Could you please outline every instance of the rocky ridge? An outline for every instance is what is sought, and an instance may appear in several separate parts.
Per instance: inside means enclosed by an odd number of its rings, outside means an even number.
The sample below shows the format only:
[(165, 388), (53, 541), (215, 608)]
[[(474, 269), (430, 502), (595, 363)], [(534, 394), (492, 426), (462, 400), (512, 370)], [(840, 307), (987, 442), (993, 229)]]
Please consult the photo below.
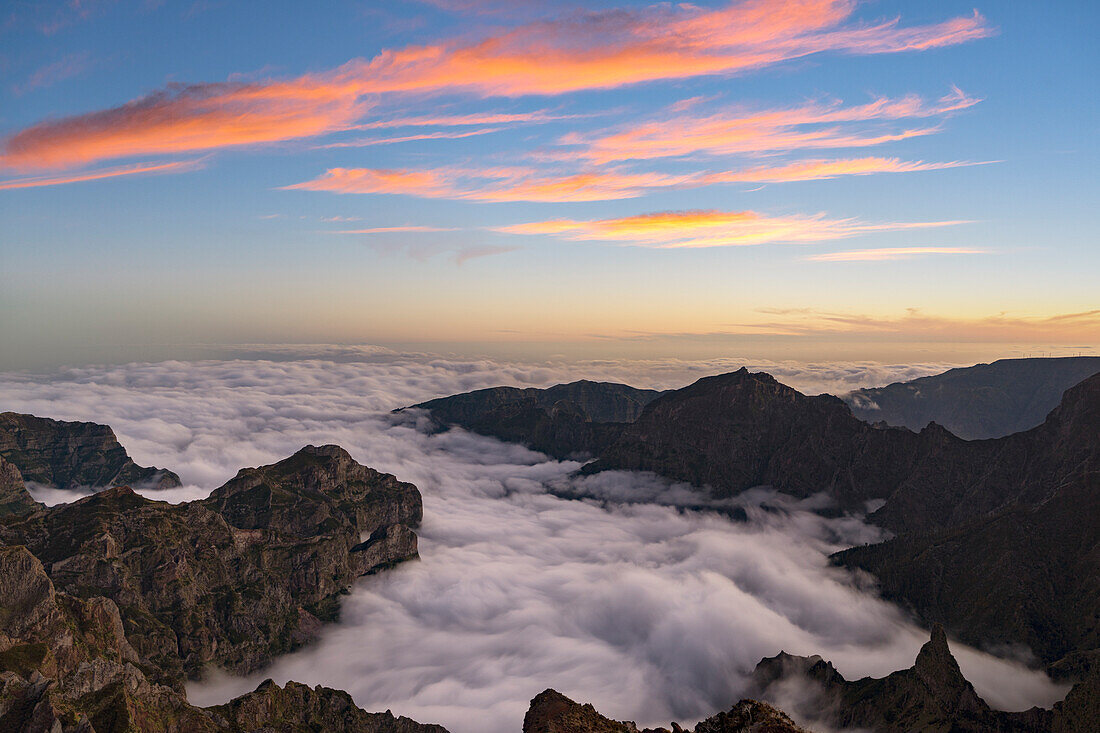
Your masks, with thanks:
[(162, 489), (180, 486), (179, 476), (169, 470), (139, 466), (128, 455), (109, 426), (87, 422), (69, 422), (4, 411), (0, 416), (0, 456), (17, 467), (24, 481), (62, 489), (101, 488), (122, 485), (136, 485)]
[(405, 409), (428, 410), (438, 427), (459, 425), (475, 432), (504, 440), (523, 443), (534, 449), (560, 459), (593, 454), (612, 442), (622, 425), (635, 421), (646, 405), (661, 395), (659, 391), (638, 389), (621, 384), (582, 380), (545, 389), (496, 387), (429, 401)]
[(1100, 452), (1100, 374), (1066, 391), (1060, 406), (1033, 430), (993, 440), (964, 441), (934, 423), (920, 431), (874, 426), (856, 418), (841, 400), (825, 395), (810, 398), (764, 374), (742, 371), (706, 378), (651, 400), (632, 424), (609, 424), (612, 436), (593, 451), (594, 460), (581, 469), (588, 473), (611, 469), (645, 470), (696, 485), (712, 496), (725, 497), (762, 484), (802, 498), (823, 490), (833, 501), (833, 511), (862, 511), (870, 499), (882, 504), (868, 519), (897, 534), (891, 542), (841, 552), (834, 561), (869, 571), (878, 578), (885, 596), (914, 610), (928, 624), (939, 622), (962, 641), (979, 646), (1025, 645), (1054, 670), (1062, 670), (1069, 679), (1080, 679), (1100, 658)]
[(36, 731), (364, 731), (368, 733), (440, 733), (444, 729), (357, 709), (346, 692), (291, 684), (281, 688), (269, 682), (226, 705), (204, 710), (187, 704), (183, 684), (211, 664), (240, 674), (257, 670), (273, 658), (309, 641), (325, 621), (336, 617), (340, 598), (356, 578), (417, 556), (415, 528), (423, 516), (417, 487), (359, 464), (339, 446), (308, 446), (282, 462), (243, 471), (203, 500), (175, 505), (144, 498), (125, 486), (109, 488), (71, 503), (47, 508), (29, 498), (16, 465), (0, 458), (0, 706), (0, 729)]
[(551, 689), (547, 689), (533, 699), (524, 720), (522, 733), (809, 733), (798, 726), (783, 712), (766, 703), (749, 699), (741, 700), (728, 711), (722, 712), (699, 723), (690, 731), (673, 722), (671, 728), (639, 729), (634, 722), (612, 720), (598, 713), (591, 704), (580, 704)]

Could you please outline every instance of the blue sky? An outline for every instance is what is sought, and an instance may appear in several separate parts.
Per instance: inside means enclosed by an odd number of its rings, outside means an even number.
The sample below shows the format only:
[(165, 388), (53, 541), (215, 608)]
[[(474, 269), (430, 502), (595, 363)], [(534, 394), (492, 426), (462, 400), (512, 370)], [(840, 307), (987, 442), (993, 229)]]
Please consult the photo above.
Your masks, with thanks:
[(751, 352), (760, 356), (888, 358), (1091, 350), (1100, 336), (1097, 235), (1097, 5), (1089, 2), (852, 2), (833, 0), (665, 5), (458, 2), (427, 3), (174, 3), (122, 2), (14, 3), (0, 19), (0, 327), (9, 346), (0, 366), (14, 367), (160, 353), (188, 343), (367, 342), (474, 351), (655, 355)]

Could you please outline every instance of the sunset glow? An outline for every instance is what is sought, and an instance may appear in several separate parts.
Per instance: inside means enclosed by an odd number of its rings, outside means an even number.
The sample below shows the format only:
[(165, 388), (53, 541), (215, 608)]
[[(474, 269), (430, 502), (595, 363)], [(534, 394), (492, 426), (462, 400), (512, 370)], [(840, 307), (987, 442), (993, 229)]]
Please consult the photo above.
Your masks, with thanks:
[[(275, 9), (259, 20), (240, 8), (144, 6), (124, 1), (16, 7), (0, 27), (5, 49), (0, 165), (4, 309), (13, 365), (55, 359), (24, 356), (44, 343), (64, 361), (76, 346), (107, 359), (116, 351), (140, 355), (149, 344), (324, 341), (398, 343), (463, 350), (510, 343), (531, 353), (626, 348), (630, 334), (652, 334), (719, 352), (716, 339), (765, 336), (802, 355), (844, 333), (872, 350), (883, 333), (920, 351), (921, 343), (998, 338), (1025, 351), (1044, 339), (1083, 349), (1100, 337), (1096, 318), (1095, 136), (1088, 135), (1089, 65), (1080, 61), (1093, 4), (977, 6), (953, 0), (924, 4), (846, 0), (711, 0), (697, 5), (605, 0), (583, 6), (470, 0)], [(764, 318), (761, 309), (793, 309), (814, 317)], [(211, 29), (239, 28), (230, 44)]]

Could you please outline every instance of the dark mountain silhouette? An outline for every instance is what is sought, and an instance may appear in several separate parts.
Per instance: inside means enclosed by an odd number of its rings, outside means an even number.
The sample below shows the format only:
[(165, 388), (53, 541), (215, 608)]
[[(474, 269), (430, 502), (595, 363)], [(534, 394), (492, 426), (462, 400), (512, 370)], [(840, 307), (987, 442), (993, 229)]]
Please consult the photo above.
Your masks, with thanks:
[(857, 390), (844, 397), (857, 417), (872, 423), (882, 421), (890, 425), (919, 430), (934, 421), (963, 439), (980, 439), (1000, 437), (1037, 427), (1060, 401), (1065, 390), (1100, 371), (1100, 357), (1080, 357), (1006, 359), (970, 367), (953, 369), (941, 374), (893, 384), (883, 387)]
[(872, 498), (886, 502), (868, 518), (898, 535), (888, 543), (841, 552), (835, 562), (868, 570), (879, 578), (885, 596), (911, 608), (927, 623), (941, 622), (961, 640), (984, 647), (1024, 643), (1043, 661), (1078, 678), (1100, 657), (1100, 374), (1066, 391), (1061, 404), (1038, 428), (997, 439), (966, 442), (935, 423), (916, 433), (907, 429), (875, 427), (854, 417), (842, 400), (828, 396), (808, 397), (766, 375), (741, 371), (702, 379), (683, 389), (667, 392), (648, 403), (634, 423), (607, 424), (601, 443), (584, 445), (596, 458), (581, 469), (588, 473), (611, 469), (645, 470), (691, 483), (714, 496), (729, 496), (762, 484), (801, 497), (824, 490), (841, 510), (860, 509)]

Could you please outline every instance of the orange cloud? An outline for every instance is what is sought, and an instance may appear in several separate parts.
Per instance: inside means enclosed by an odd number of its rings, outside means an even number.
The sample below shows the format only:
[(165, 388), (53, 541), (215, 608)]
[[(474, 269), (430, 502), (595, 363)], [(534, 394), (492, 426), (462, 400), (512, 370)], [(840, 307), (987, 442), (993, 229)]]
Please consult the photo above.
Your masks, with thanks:
[(427, 91), (447, 87), (467, 88), (483, 94), (552, 94), (650, 81), (739, 72), (827, 51), (866, 54), (919, 50), (955, 44), (990, 35), (990, 30), (979, 14), (930, 25), (901, 28), (897, 19), (868, 26), (844, 26), (856, 8), (856, 0), (801, 0), (778, 7), (772, 0), (744, 0), (713, 11), (690, 5), (589, 13), (559, 21), (534, 22), (470, 45), (442, 44), (385, 52), (359, 67), (370, 92)]
[(422, 171), (335, 168), (311, 181), (292, 185), (284, 188), (351, 194), (401, 194), (421, 197), (484, 201), (579, 202), (634, 198), (658, 188), (683, 188), (737, 182), (771, 183), (824, 179), (847, 175), (860, 175), (937, 170), (976, 164), (967, 162), (928, 163), (921, 161), (904, 161), (894, 158), (867, 157), (855, 159), (811, 160), (776, 166), (761, 166), (738, 171), (706, 172), (678, 175), (647, 172), (637, 173), (608, 169), (570, 174), (540, 173), (534, 169), (521, 167), (484, 169), (438, 168)]
[(570, 134), (560, 140), (564, 145), (580, 146), (580, 150), (551, 154), (550, 157), (583, 159), (599, 164), (625, 160), (676, 157), (702, 153), (710, 155), (752, 154), (811, 148), (867, 147), (937, 132), (937, 127), (919, 127), (889, 132), (845, 130), (845, 126), (858, 122), (928, 118), (967, 108), (981, 101), (954, 90), (933, 104), (926, 104), (919, 97), (909, 96), (899, 99), (879, 98), (867, 104), (845, 107), (839, 104), (809, 104), (794, 108), (725, 112), (702, 117), (686, 117), (681, 115), (645, 122), (620, 131), (590, 136)]
[(413, 126), (454, 126), (493, 125), (552, 121), (577, 118), (577, 115), (556, 115), (541, 111), (525, 113), (485, 113), (461, 115), (428, 115), (398, 118), (355, 125), (353, 129), (361, 130)]
[(67, 184), (130, 175), (165, 173), (175, 173), (193, 170), (202, 166), (201, 160), (165, 163), (147, 163), (128, 165), (58, 176), (0, 180), (0, 190), (28, 188)]
[(871, 54), (918, 50), (955, 44), (986, 36), (992, 32), (979, 14), (940, 23), (904, 28), (895, 20), (869, 25), (849, 24), (856, 0), (799, 0), (778, 6), (770, 0), (744, 0), (716, 10), (705, 10), (692, 5), (585, 14), (562, 21), (538, 21), (474, 42), (457, 41), (385, 51), (370, 60), (355, 60), (329, 72), (273, 82), (175, 85), (115, 108), (35, 124), (7, 138), (0, 149), (0, 165), (11, 168), (61, 168), (127, 156), (186, 152), (274, 142), (319, 135), (353, 126), (366, 112), (371, 95), (462, 90), (477, 95), (553, 94), (710, 74), (730, 74), (826, 51)]
[(908, 247), (869, 249), (808, 255), (805, 259), (812, 261), (835, 262), (866, 261), (876, 261), (906, 259), (914, 256), (931, 255), (988, 254), (988, 250), (982, 249), (959, 247), (943, 247), (928, 246), (924, 247)]
[(828, 219), (822, 214), (810, 216), (770, 216), (751, 211), (735, 211), (696, 210), (692, 211), (671, 211), (600, 220), (582, 221), (563, 219), (520, 224), (495, 229), (506, 233), (536, 235), (552, 235), (571, 240), (612, 241), (659, 248), (691, 248), (757, 245), (771, 243), (805, 243), (845, 238), (865, 233), (956, 225), (966, 222), (954, 221), (871, 224), (852, 219)]
[(94, 113), (42, 122), (14, 134), (3, 143), (0, 165), (13, 168), (62, 168), (86, 164), (93, 161), (138, 155), (178, 153), (271, 142), (317, 135), (344, 128), (365, 113), (369, 104), (358, 99), (353, 88), (306, 76), (290, 82), (260, 84), (226, 83), (182, 86), (175, 85), (122, 106)]

